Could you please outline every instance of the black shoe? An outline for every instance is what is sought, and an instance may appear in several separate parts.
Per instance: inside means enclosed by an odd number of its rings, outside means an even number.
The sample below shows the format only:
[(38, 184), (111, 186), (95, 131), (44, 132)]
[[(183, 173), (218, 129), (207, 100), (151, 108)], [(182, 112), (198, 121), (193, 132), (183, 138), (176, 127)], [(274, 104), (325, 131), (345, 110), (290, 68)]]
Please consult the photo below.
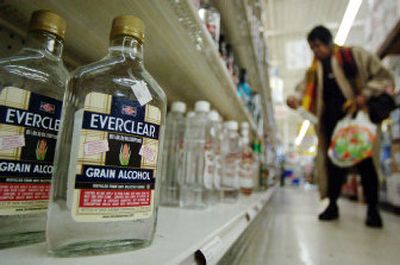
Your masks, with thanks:
[(339, 217), (339, 212), (338, 208), (336, 204), (330, 204), (326, 209), (326, 210), (319, 215), (319, 220), (324, 221), (328, 221), (337, 220)]
[(365, 221), (366, 226), (373, 228), (382, 228), (383, 226), (383, 224), (382, 219), (378, 210), (376, 207), (368, 207), (367, 214), (366, 223)]

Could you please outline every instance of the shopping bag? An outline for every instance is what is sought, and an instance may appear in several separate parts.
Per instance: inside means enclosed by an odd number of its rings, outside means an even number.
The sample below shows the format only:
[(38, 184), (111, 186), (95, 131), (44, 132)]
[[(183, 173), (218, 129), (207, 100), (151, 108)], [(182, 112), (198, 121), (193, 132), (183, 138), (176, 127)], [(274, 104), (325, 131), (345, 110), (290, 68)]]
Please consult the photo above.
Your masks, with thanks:
[(332, 162), (334, 164), (340, 167), (350, 167), (355, 165), (366, 158), (372, 157), (373, 153), (373, 146), (376, 138), (377, 126), (371, 122), (367, 113), (359, 110), (355, 117), (352, 115), (348, 115), (337, 123), (330, 144), (328, 151), (328, 155)]

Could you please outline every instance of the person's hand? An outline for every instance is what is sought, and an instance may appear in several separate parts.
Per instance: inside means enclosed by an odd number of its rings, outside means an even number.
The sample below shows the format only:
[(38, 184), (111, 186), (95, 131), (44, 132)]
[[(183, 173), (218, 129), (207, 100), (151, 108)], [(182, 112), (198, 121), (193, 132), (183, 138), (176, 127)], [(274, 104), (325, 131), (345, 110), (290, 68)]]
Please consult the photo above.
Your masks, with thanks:
[(287, 99), (287, 104), (290, 108), (295, 109), (297, 109), (298, 108), (300, 104), (299, 105), (299, 100), (294, 96), (289, 96)]

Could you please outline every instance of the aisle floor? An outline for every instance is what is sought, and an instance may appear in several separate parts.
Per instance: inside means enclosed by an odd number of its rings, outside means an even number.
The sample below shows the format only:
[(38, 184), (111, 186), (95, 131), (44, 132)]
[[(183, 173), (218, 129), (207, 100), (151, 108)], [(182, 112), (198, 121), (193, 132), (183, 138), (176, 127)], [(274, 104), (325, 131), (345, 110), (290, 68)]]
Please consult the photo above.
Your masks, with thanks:
[(385, 225), (383, 229), (375, 229), (367, 228), (364, 224), (366, 206), (343, 198), (339, 203), (341, 217), (338, 221), (327, 223), (317, 221), (317, 215), (323, 206), (319, 201), (317, 192), (300, 188), (287, 187), (277, 189), (267, 209), (266, 217), (263, 221), (259, 232), (238, 263), (244, 265), (335, 265), (339, 264), (348, 265), (367, 265), (371, 264), (390, 265), (400, 264), (400, 217), (395, 215), (382, 212)]

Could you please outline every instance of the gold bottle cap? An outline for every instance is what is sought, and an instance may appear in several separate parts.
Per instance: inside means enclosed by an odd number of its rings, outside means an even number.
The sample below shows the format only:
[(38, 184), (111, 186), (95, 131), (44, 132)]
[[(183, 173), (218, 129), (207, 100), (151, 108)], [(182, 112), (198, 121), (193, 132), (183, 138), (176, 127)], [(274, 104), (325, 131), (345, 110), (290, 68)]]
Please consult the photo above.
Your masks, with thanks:
[(49, 32), (54, 34), (63, 39), (64, 39), (66, 27), (66, 23), (65, 19), (57, 14), (47, 10), (39, 10), (34, 12), (33, 11), (31, 18), (29, 28), (30, 31), (41, 30)]
[(110, 35), (110, 38), (114, 37), (118, 35), (127, 35), (132, 36), (142, 43), (144, 42), (144, 36), (145, 26), (142, 20), (139, 18), (135, 16), (119, 16), (115, 18), (114, 18)]

